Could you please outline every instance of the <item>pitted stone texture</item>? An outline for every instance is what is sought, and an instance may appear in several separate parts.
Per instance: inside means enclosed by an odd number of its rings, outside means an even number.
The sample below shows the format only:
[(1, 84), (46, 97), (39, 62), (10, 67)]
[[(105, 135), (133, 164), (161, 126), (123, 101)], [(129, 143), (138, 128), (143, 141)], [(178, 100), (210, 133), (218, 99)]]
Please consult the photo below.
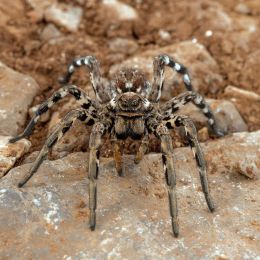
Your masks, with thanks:
[[(260, 253), (259, 244), (259, 202), (260, 197), (259, 186), (259, 148), (260, 132), (253, 133), (240, 133), (202, 145), (209, 166), (209, 180), (212, 196), (217, 207), (215, 213), (211, 214), (208, 210), (201, 189), (198, 172), (190, 148), (179, 148), (174, 151), (177, 176), (177, 188), (180, 228), (180, 237), (177, 239), (172, 236), (169, 217), (167, 195), (161, 158), (161, 154), (147, 154), (139, 165), (135, 165), (133, 156), (124, 156), (124, 178), (117, 177), (113, 159), (101, 159), (100, 175), (98, 181), (98, 202), (96, 231), (91, 232), (88, 227), (88, 191), (86, 167), (88, 163), (88, 154), (76, 153), (55, 161), (45, 161), (40, 169), (25, 187), (21, 189), (16, 188), (17, 183), (29, 168), (29, 164), (17, 167), (4, 177), (0, 184), (0, 257), (26, 259), (31, 258), (44, 259), (47, 253), (50, 259), (111, 259), (116, 258), (137, 259), (141, 258), (158, 259), (218, 259), (257, 259)], [(258, 163), (253, 180), (239, 174), (231, 167), (223, 167), (223, 165), (240, 165), (243, 161), (252, 166), (253, 160)], [(211, 164), (215, 164), (214, 169), (210, 169)]]
[(8, 143), (11, 136), (0, 136), (0, 178), (4, 176), (14, 165), (17, 160), (27, 152), (28, 152), (31, 145), (31, 144), (28, 140), (24, 139), (21, 140), (14, 144), (12, 144)]
[(34, 97), (37, 93), (39, 89), (38, 84), (30, 76), (22, 74), (13, 70), (0, 62), (0, 123), (0, 134), (7, 135), (15, 135), (19, 131), (20, 127), (23, 127), (25, 122), (28, 109)]

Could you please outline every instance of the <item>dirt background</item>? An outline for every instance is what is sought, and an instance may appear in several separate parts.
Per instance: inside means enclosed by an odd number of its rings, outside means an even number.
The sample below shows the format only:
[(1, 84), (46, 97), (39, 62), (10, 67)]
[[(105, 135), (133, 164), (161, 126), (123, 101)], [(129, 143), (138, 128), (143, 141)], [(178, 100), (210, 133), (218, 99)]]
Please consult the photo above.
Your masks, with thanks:
[[(65, 71), (69, 62), (77, 56), (93, 54), (100, 60), (104, 76), (108, 76), (109, 68), (113, 65), (121, 62), (131, 56), (137, 55), (147, 50), (154, 50), (158, 48), (182, 41), (195, 39), (204, 46), (216, 61), (220, 69), (220, 73), (224, 80), (215, 92), (211, 91), (205, 86), (201, 88), (201, 93), (207, 97), (219, 99), (227, 98), (224, 92), (226, 86), (231, 85), (260, 94), (260, 80), (258, 76), (260, 63), (260, 34), (258, 29), (260, 20), (260, 1), (238, 1), (234, 0), (204, 1), (150, 1), (130, 0), (121, 1), (133, 7), (138, 14), (138, 18), (134, 20), (118, 20), (114, 14), (105, 9), (102, 1), (66, 0), (57, 2), (78, 6), (83, 9), (83, 16), (78, 30), (72, 33), (61, 26), (57, 27), (62, 36), (53, 41), (44, 38), (44, 31), (48, 23), (45, 19), (30, 3), (35, 1), (20, 1), (19, 16), (15, 12), (15, 16), (7, 21), (0, 21), (0, 60), (12, 68), (33, 77), (41, 87), (41, 92), (34, 100), (33, 105), (39, 104), (60, 87), (57, 80)], [(260, 128), (259, 107), (259, 102), (254, 103), (250, 100), (240, 98), (235, 104), (248, 126), (251, 132)], [(30, 152), (40, 148), (47, 134), (48, 122), (38, 125), (31, 139), (33, 145)], [(121, 37), (137, 44), (133, 51), (123, 50), (115, 52), (110, 44), (116, 37)], [(87, 72), (83, 69), (76, 72), (72, 80), (76, 84), (83, 88), (90, 83)], [(67, 97), (52, 109), (53, 113), (68, 101)], [(160, 37), (159, 30), (167, 31), (167, 37)], [(210, 30), (214, 33), (211, 37), (206, 37), (205, 32)], [(12, 3), (8, 3), (10, 13), (12, 14)], [(234, 22), (228, 27), (230, 17)], [(125, 150), (131, 151), (130, 143)], [(153, 149), (157, 149), (156, 143)], [(108, 151), (107, 156), (112, 155)], [(242, 5), (246, 3), (246, 8)]]

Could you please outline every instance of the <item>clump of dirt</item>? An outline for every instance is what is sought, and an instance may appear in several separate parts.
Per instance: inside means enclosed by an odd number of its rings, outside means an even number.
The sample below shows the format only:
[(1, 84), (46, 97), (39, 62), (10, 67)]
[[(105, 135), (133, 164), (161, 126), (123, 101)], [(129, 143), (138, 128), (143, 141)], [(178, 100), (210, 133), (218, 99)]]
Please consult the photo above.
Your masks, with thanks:
[[(72, 1), (64, 0), (59, 2), (81, 7), (83, 11), (83, 18), (77, 31), (72, 33), (61, 26), (57, 26), (61, 36), (50, 40), (43, 39), (43, 31), (49, 24), (44, 17), (36, 20), (34, 8), (26, 0), (22, 1), (23, 11), (7, 23), (7, 26), (0, 23), (0, 60), (16, 70), (31, 76), (37, 81), (41, 88), (41, 92), (35, 99), (32, 106), (38, 104), (50, 96), (60, 86), (56, 80), (65, 72), (67, 65), (74, 57), (91, 54), (96, 56), (102, 63), (102, 71), (104, 76), (108, 76), (109, 68), (113, 65), (121, 62), (129, 57), (149, 49), (153, 50), (160, 47), (186, 40), (193, 40), (202, 43), (216, 61), (220, 69), (224, 82), (219, 91), (214, 94), (207, 92), (208, 97), (220, 99), (225, 98), (224, 87), (231, 85), (260, 94), (259, 66), (259, 43), (260, 35), (259, 30), (260, 14), (250, 7), (250, 1), (239, 1), (240, 8), (236, 0), (223, 0), (216, 2), (207, 0), (193, 1), (186, 0), (180, 1), (141, 1), (127, 0), (121, 1), (132, 7), (138, 14), (138, 18), (133, 20), (120, 20), (105, 8), (102, 1), (84, 1), (76, 0)], [(250, 132), (260, 128), (260, 120), (259, 116), (260, 110), (259, 102), (253, 102), (242, 98), (234, 101), (249, 127)], [(111, 49), (109, 42), (119, 37), (135, 42), (137, 47), (131, 54), (127, 51), (118, 53)], [(47, 123), (42, 123), (37, 126), (36, 130), (30, 139), (33, 145), (31, 151), (39, 150), (47, 134)], [(87, 72), (83, 69), (76, 72), (72, 82), (84, 89), (90, 82)], [(130, 153), (136, 149), (135, 145), (131, 142), (126, 141), (125, 146), (126, 153)], [(105, 139), (104, 150), (104, 155), (110, 156), (112, 152), (109, 142)], [(160, 150), (157, 141), (151, 141), (151, 149), (155, 151)], [(62, 104), (57, 104), (52, 111), (58, 111)], [(241, 4), (245, 4), (247, 8), (241, 8)]]

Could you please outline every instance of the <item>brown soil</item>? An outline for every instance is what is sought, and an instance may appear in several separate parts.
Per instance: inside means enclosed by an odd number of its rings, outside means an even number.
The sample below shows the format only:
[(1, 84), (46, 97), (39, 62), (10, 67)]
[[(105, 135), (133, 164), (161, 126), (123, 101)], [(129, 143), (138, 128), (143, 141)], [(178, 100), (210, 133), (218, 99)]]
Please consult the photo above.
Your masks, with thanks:
[[(216, 94), (202, 93), (213, 98), (225, 98), (223, 91), (226, 86), (233, 85), (260, 94), (258, 74), (259, 42), (260, 37), (259, 30), (252, 34), (245, 48), (237, 47), (236, 42), (240, 40), (241, 28), (235, 26), (231, 31), (226, 30), (212, 18), (215, 9), (221, 8), (239, 23), (239, 19), (251, 18), (256, 22), (256, 28), (259, 27), (260, 15), (256, 10), (260, 10), (260, 3), (254, 2), (259, 7), (245, 14), (235, 11), (237, 0), (226, 0), (212, 1), (208, 0), (192, 1), (187, 0), (179, 1), (153, 1), (149, 0), (143, 1), (126, 0), (122, 1), (130, 5), (136, 9), (140, 18), (135, 21), (114, 21), (112, 15), (107, 13), (101, 6), (101, 1), (72, 1), (64, 0), (58, 1), (81, 6), (84, 10), (84, 16), (78, 31), (74, 33), (70, 33), (63, 28), (59, 26), (64, 38), (57, 44), (53, 44), (49, 41), (43, 41), (40, 35), (47, 24), (46, 20), (35, 21), (31, 7), (24, 1), (24, 12), (21, 12), (19, 17), (9, 22), (8, 28), (0, 26), (0, 58), (4, 63), (18, 71), (31, 75), (41, 87), (42, 91), (35, 99), (33, 105), (38, 104), (45, 99), (59, 87), (57, 80), (65, 71), (68, 63), (76, 56), (91, 54), (95, 55), (101, 62), (103, 73), (107, 77), (110, 66), (121, 62), (129, 56), (127, 52), (117, 55), (109, 49), (109, 42), (116, 37), (122, 37), (133, 40), (138, 44), (137, 52), (130, 54), (135, 55), (149, 49), (154, 49), (177, 42), (194, 38), (205, 45), (207, 49), (217, 62), (224, 80), (224, 84)], [(250, 131), (260, 129), (259, 104), (247, 100), (240, 99), (236, 104), (240, 112), (247, 123)], [(31, 139), (34, 145), (32, 150), (38, 150), (47, 134), (47, 123), (41, 123), (37, 128)], [(89, 78), (84, 70), (77, 71), (72, 81), (83, 88), (89, 83)], [(160, 29), (168, 31), (171, 36), (171, 40), (163, 39), (157, 36)], [(214, 33), (212, 37), (206, 39), (205, 32), (210, 28)], [(197, 19), (201, 12), (207, 14), (201, 20)], [(61, 105), (57, 105), (52, 111), (58, 110)], [(125, 145), (131, 150), (131, 143)], [(152, 149), (157, 150), (156, 142)], [(254, 1), (242, 1), (240, 3)], [(106, 146), (111, 150), (105, 141)]]

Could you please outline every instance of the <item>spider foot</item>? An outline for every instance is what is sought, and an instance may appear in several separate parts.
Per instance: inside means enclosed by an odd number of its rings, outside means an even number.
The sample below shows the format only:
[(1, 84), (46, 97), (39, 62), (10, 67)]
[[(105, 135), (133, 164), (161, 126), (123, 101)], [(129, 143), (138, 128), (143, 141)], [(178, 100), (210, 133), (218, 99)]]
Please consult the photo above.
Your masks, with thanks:
[(221, 128), (217, 125), (215, 124), (209, 127), (209, 132), (213, 134), (214, 136), (218, 137), (222, 137), (226, 135), (228, 133), (224, 130), (220, 129)]
[(21, 135), (17, 135), (19, 136), (13, 137), (10, 139), (9, 138), (9, 143), (14, 143), (24, 138), (26, 136)]
[(214, 212), (215, 210), (215, 206), (211, 198), (211, 197), (208, 196), (210, 195), (206, 196), (205, 196), (208, 207), (210, 211), (210, 212)]
[(19, 187), (17, 188), (22, 188), (24, 186), (25, 182), (19, 182), (17, 186)]
[(118, 176), (123, 177), (124, 176), (123, 169), (121, 168), (119, 169), (117, 169)]
[(178, 221), (175, 221), (172, 217), (172, 230), (175, 237), (178, 237), (179, 235), (179, 228)]
[(142, 159), (142, 155), (139, 153), (137, 153), (135, 157), (134, 162), (135, 164), (139, 164)]
[(95, 230), (96, 224), (96, 213), (93, 211), (91, 211), (90, 214), (89, 222), (90, 230), (93, 231)]

